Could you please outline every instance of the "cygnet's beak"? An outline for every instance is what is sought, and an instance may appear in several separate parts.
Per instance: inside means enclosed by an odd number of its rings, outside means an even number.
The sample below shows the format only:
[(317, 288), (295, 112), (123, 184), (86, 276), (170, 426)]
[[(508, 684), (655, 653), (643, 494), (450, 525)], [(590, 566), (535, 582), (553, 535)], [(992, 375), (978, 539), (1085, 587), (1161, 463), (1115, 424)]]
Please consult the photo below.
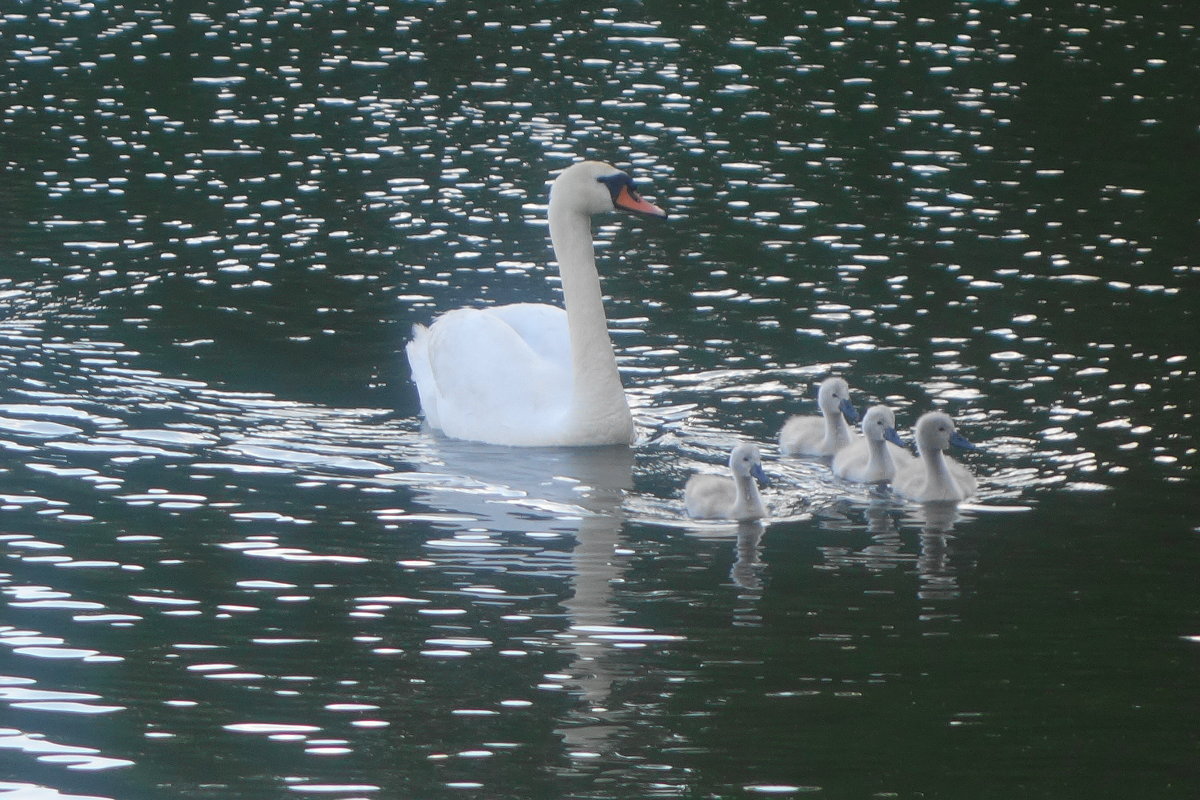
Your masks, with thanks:
[(895, 428), (891, 427), (887, 427), (884, 431), (884, 436), (885, 440), (901, 447), (906, 447), (905, 443), (903, 442)]
[(644, 216), (662, 219), (667, 218), (667, 212), (642, 198), (631, 186), (626, 185), (621, 187), (614, 201), (614, 207)]
[(770, 486), (770, 481), (762, 467), (761, 463), (757, 463), (752, 465), (750, 472), (751, 476), (755, 478), (759, 485), (759, 486), (764, 488)]
[(976, 450), (980, 449), (979, 447), (968, 440), (961, 434), (954, 430), (949, 439), (951, 445), (968, 450)]
[(843, 398), (839, 404), (839, 409), (852, 424), (856, 424), (860, 422), (860, 416), (855, 408), (850, 402), (848, 398)]

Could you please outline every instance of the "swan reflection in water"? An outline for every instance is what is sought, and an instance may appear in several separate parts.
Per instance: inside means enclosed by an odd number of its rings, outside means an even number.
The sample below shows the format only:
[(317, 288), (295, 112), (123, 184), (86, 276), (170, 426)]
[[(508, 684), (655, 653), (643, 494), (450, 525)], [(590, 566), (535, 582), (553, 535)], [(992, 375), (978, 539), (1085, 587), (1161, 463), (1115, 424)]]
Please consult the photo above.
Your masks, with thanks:
[(688, 521), (685, 528), (682, 524), (673, 527), (682, 527), (688, 537), (708, 542), (732, 543), (734, 559), (729, 572), (730, 582), (743, 592), (738, 598), (746, 599), (761, 597), (763, 586), (762, 570), (765, 566), (761, 558), (762, 540), (768, 526), (763, 520), (746, 520), (748, 521), (715, 523), (699, 521)]
[(923, 504), (911, 510), (906, 516), (906, 522), (919, 530), (919, 546), (916, 571), (919, 582), (917, 597), (923, 600), (951, 600), (959, 598), (960, 594), (957, 575), (952, 561), (954, 536), (952, 532), (957, 521), (968, 519), (955, 502), (932, 502)]
[[(626, 724), (607, 708), (617, 675), (608, 662), (611, 647), (625, 643), (669, 640), (675, 637), (625, 625), (613, 589), (621, 580), (627, 556), (621, 553), (625, 516), (623, 500), (633, 485), (634, 451), (625, 446), (581, 448), (513, 448), (472, 443), (432, 436), (419, 466), (421, 485), (415, 486), (418, 502), (434, 511), (454, 514), (459, 535), (512, 534), (549, 540), (572, 536), (574, 543), (569, 552), (541, 550), (540, 574), (563, 578), (571, 592), (560, 600), (568, 624), (554, 638), (555, 644), (572, 658), (565, 685), (578, 693), (586, 710), (573, 712), (557, 730), (569, 750), (595, 750)], [(472, 547), (467, 539), (461, 555), (474, 565), (493, 556)], [(454, 539), (439, 541), (439, 551), (452, 558)], [(517, 562), (510, 553), (493, 557), (511, 566)]]
[[(873, 491), (865, 502), (848, 499), (824, 510), (817, 515), (823, 529), (841, 532), (863, 530), (870, 535), (872, 543), (856, 551), (843, 546), (821, 548), (826, 562), (835, 567), (855, 566), (878, 571), (900, 567), (911, 568), (918, 578), (917, 597), (922, 600), (954, 600), (960, 596), (952, 543), (956, 524), (972, 519), (971, 510), (953, 502), (914, 504), (904, 502), (885, 492)], [(917, 530), (917, 552), (905, 551), (903, 530)]]
[[(616, 590), (621, 584), (630, 554), (624, 527), (642, 501), (633, 493), (635, 452), (625, 447), (521, 449), (456, 441), (427, 434), (412, 459), (417, 472), (394, 476), (416, 492), (416, 498), (447, 531), (447, 538), (426, 543), (442, 563), (498, 571), (524, 571), (563, 581), (564, 588), (559, 603), (566, 620), (548, 644), (569, 659), (561, 683), (579, 697), (579, 704), (559, 719), (557, 732), (568, 752), (607, 752), (632, 723), (631, 712), (612, 699), (617, 682), (630, 677), (621, 648), (651, 647), (683, 638), (675, 633), (630, 626)], [(872, 569), (903, 567), (917, 573), (917, 596), (925, 601), (945, 601), (959, 597), (952, 547), (954, 525), (971, 514), (953, 503), (914, 505), (883, 494), (857, 501), (848, 501), (816, 515), (820, 526), (832, 530), (867, 530), (873, 542), (858, 553), (832, 547), (825, 551), (827, 563), (854, 564)], [(763, 592), (761, 549), (766, 526), (760, 521), (711, 523), (684, 520), (681, 515), (667, 524), (689, 537), (732, 544), (735, 556), (729, 575), (740, 594), (732, 625), (758, 625), (757, 604)], [(918, 552), (904, 552), (902, 530), (919, 529)], [(492, 549), (477, 547), (481, 540), (492, 542)], [(533, 546), (513, 548), (526, 540)]]

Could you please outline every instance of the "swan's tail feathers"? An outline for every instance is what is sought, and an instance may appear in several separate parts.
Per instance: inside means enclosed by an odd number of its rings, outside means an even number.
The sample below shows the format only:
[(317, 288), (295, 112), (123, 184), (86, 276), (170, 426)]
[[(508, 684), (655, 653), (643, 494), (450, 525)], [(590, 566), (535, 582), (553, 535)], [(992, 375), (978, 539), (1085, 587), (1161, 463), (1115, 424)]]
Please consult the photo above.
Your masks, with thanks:
[(413, 380), (416, 385), (423, 414), (430, 425), (435, 428), (441, 428), (438, 412), (438, 393), (428, 355), (430, 333), (426, 326), (414, 324), (411, 338), (405, 348)]

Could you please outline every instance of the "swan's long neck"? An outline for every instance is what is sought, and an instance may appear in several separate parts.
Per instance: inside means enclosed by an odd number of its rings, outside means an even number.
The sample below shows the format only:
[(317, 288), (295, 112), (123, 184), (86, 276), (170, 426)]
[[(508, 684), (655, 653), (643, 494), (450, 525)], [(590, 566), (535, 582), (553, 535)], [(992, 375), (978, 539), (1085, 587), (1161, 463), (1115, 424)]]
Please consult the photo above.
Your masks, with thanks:
[[(570, 344), (573, 367), (573, 384), (572, 417), (581, 423), (626, 424), (632, 435), (632, 426), (607, 326), (599, 277), (596, 269), (589, 217), (585, 214), (558, 207), (552, 201), (548, 212), (552, 244), (559, 268), (570, 334)], [(624, 420), (609, 419), (624, 414)]]
[(922, 449), (922, 455), (925, 466), (927, 481), (927, 493), (948, 499), (957, 496), (958, 490), (950, 474), (946, 458), (942, 450), (935, 448)]
[(893, 461), (891, 454), (888, 450), (888, 443), (883, 439), (876, 439), (868, 438), (868, 451), (869, 455), (867, 469), (868, 475), (877, 480), (890, 480), (894, 473)]
[(831, 413), (823, 411), (824, 426), (825, 432), (823, 443), (823, 447), (830, 451), (839, 449), (850, 441), (850, 432), (843, 415), (839, 409)]
[(735, 475), (734, 479), (736, 487), (736, 499), (733, 514), (734, 518), (743, 518), (753, 515), (762, 516), (763, 507), (755, 477), (748, 475)]

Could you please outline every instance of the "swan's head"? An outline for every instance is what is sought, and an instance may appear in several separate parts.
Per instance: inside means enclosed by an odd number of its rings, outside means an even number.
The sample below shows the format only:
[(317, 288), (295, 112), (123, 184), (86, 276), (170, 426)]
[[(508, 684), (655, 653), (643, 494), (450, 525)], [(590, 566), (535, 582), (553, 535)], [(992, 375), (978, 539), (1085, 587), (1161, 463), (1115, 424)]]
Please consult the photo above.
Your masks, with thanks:
[(904, 446), (896, 430), (894, 412), (885, 405), (876, 405), (868, 409), (862, 419), (862, 430), (865, 437), (871, 440), (888, 441), (900, 446)]
[(616, 210), (622, 210), (649, 217), (664, 218), (668, 215), (665, 211), (642, 198), (636, 190), (632, 180), (627, 174), (606, 163), (595, 161), (584, 161), (572, 165), (563, 170), (553, 182), (549, 202), (589, 216)]
[(859, 414), (849, 400), (850, 392), (848, 384), (842, 377), (828, 377), (820, 385), (818, 391), (818, 405), (823, 414), (832, 414), (842, 413), (853, 423), (859, 423)]
[(769, 486), (770, 482), (762, 468), (760, 451), (753, 443), (742, 443), (733, 449), (730, 456), (729, 465), (732, 473), (736, 478), (753, 477), (762, 486)]
[(929, 412), (919, 418), (914, 429), (918, 452), (946, 451), (952, 446), (973, 450), (978, 448), (958, 432), (954, 423), (950, 416), (942, 412)]

